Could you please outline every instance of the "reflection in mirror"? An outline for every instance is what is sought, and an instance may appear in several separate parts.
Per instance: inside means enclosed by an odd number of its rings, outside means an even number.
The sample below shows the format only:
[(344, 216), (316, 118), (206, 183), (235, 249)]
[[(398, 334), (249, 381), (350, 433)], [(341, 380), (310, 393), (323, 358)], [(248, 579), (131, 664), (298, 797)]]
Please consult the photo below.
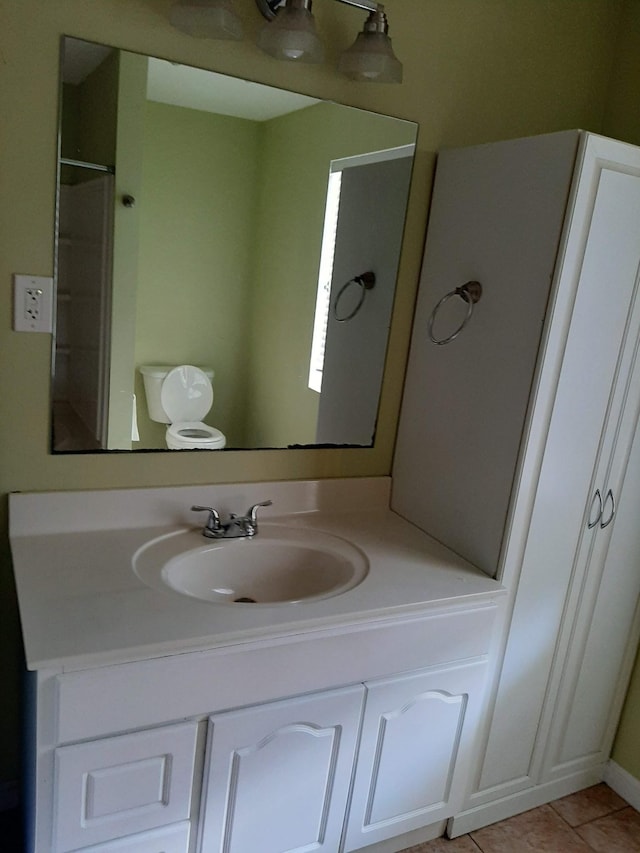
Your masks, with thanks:
[(177, 448), (258, 448), (327, 445), (369, 446), (373, 443), (416, 136), (415, 124), (164, 61), (67, 38), (63, 45), (57, 252), (57, 309), (53, 398), (53, 451), (135, 450)]

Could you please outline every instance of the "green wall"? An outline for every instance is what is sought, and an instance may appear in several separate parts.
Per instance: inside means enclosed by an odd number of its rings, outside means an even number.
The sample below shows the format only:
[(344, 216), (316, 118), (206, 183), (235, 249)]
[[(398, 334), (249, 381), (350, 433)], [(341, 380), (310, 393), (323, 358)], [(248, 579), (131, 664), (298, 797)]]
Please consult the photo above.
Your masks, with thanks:
[(134, 361), (140, 206), (127, 207), (121, 203), (125, 194), (139, 200), (141, 192), (141, 162), (144, 127), (143, 122), (147, 74), (147, 59), (139, 55), (121, 52), (118, 57), (119, 74), (117, 103), (116, 152), (117, 171), (115, 177), (115, 189), (111, 305), (112, 326), (118, 329), (118, 342), (110, 348), (107, 446), (111, 449), (131, 449), (134, 378), (132, 367)]
[(262, 135), (262, 162), (254, 279), (249, 436), (252, 444), (265, 447), (315, 442), (319, 395), (307, 387), (327, 184), (331, 160), (408, 144), (415, 141), (415, 125), (390, 120), (386, 117), (334, 104), (323, 103), (265, 122)]
[[(225, 432), (230, 447), (276, 447), (315, 442), (318, 395), (307, 388), (307, 381), (327, 181), (331, 160), (415, 142), (414, 124), (331, 103), (321, 103), (269, 121), (255, 122), (147, 101), (145, 109), (140, 216), (135, 364), (207, 364), (215, 369), (215, 405), (206, 420)], [(141, 447), (164, 448), (165, 426), (149, 421), (141, 376), (135, 376)]]
[(78, 127), (78, 151), (75, 158), (97, 164), (110, 165), (115, 164), (116, 148), (118, 97), (119, 63), (117, 53), (112, 52), (105, 59), (78, 87), (79, 98), (78, 103), (79, 122)]
[[(0, 92), (0, 283), (0, 393), (4, 412), (21, 416), (20, 428), (7, 414), (0, 422), (0, 491), (103, 488), (278, 479), (389, 474), (415, 295), (418, 279), (435, 154), (437, 149), (577, 127), (601, 131), (624, 0), (387, 0), (394, 46), (404, 62), (405, 82), (399, 86), (357, 84), (334, 71), (338, 53), (349, 46), (363, 21), (363, 11), (325, 0), (314, 5), (319, 31), (327, 37), (327, 61), (319, 66), (299, 67), (277, 62), (256, 49), (255, 38), (262, 21), (252, 0), (235, 0), (247, 33), (242, 43), (193, 39), (170, 28), (167, 18), (169, 3), (144, 0), (68, 0), (25, 0), (0, 4), (0, 51), (3, 59)], [(420, 132), (375, 448), (352, 450), (259, 451), (201, 455), (169, 454), (52, 456), (49, 451), (49, 397), (51, 342), (48, 336), (11, 332), (11, 275), (15, 272), (50, 275), (53, 269), (53, 245), (59, 42), (63, 33), (196, 65), (419, 122)], [(2, 532), (0, 571), (0, 668), (3, 674), (3, 700), (0, 704), (0, 781), (17, 778), (21, 648), (6, 533), (6, 502), (2, 503)], [(631, 767), (631, 758), (624, 751), (617, 756), (624, 767)], [(615, 83), (620, 89), (627, 82), (622, 68)], [(629, 34), (631, 54), (640, 43)], [(627, 104), (636, 111), (635, 98)]]
[[(244, 442), (248, 355), (247, 344), (257, 185), (259, 126), (256, 122), (147, 101), (145, 112), (140, 209), (140, 245), (137, 307), (135, 364), (185, 364), (208, 365), (214, 368), (214, 407), (206, 420), (224, 432), (229, 446), (242, 446)], [(149, 421), (141, 379), (138, 374), (136, 385), (141, 446), (164, 448), (165, 426)]]

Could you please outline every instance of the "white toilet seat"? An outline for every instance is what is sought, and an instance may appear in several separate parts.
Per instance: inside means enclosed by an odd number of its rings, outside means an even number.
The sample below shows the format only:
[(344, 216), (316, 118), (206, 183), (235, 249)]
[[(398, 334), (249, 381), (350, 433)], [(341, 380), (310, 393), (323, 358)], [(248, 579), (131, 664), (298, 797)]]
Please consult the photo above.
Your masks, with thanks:
[(226, 438), (221, 431), (200, 421), (184, 421), (171, 424), (167, 427), (166, 436), (166, 441), (168, 449), (223, 449), (226, 444)]

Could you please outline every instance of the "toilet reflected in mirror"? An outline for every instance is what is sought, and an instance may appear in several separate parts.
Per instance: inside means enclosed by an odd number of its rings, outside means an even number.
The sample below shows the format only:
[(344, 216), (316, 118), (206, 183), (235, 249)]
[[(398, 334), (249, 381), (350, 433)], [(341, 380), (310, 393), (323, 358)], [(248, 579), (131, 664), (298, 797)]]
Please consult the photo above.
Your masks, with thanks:
[(155, 422), (168, 424), (165, 436), (167, 448), (176, 450), (189, 449), (215, 450), (224, 448), (226, 444), (226, 437), (221, 431), (203, 422), (212, 407), (214, 395), (212, 386), (214, 371), (210, 368), (200, 368), (190, 365), (182, 365), (175, 367), (159, 365), (143, 365), (139, 369), (143, 377), (146, 400), (149, 417)]

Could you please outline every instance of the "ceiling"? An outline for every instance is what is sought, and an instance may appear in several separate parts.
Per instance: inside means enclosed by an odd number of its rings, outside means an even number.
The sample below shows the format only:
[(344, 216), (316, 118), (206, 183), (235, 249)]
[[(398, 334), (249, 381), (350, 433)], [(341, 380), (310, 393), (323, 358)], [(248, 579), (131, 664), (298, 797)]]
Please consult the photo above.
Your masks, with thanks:
[[(148, 61), (147, 98), (152, 101), (258, 121), (265, 121), (316, 104), (318, 100), (284, 90), (205, 70), (150, 57)], [(63, 79), (66, 84), (78, 85), (105, 60), (115, 48), (66, 37), (64, 44), (64, 66)]]

